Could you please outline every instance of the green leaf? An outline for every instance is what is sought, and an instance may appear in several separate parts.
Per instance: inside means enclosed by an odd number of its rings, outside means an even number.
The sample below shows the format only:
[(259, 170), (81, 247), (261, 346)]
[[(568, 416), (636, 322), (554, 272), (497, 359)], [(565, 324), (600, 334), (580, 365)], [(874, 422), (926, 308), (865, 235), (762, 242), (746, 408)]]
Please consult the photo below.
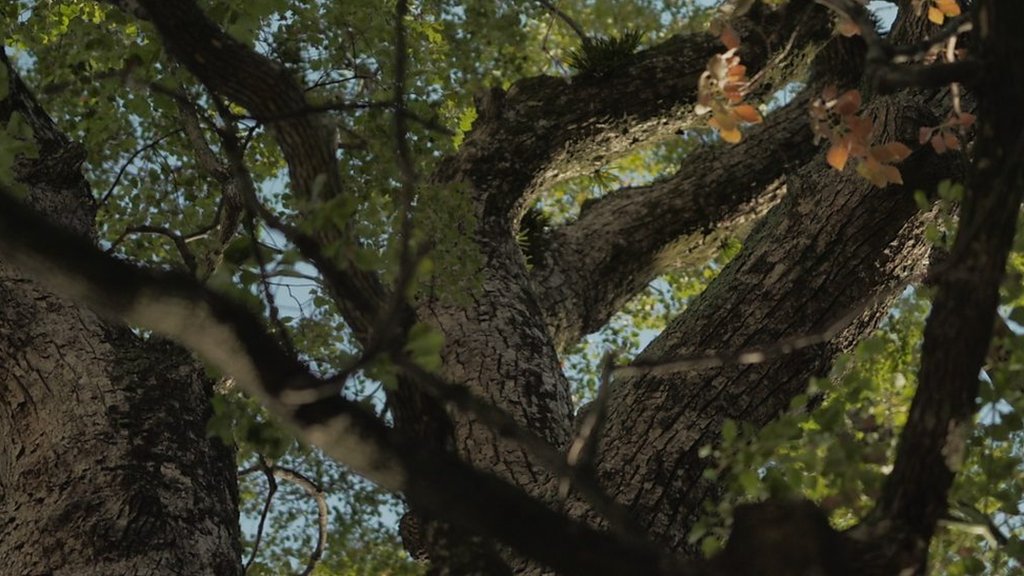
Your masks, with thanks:
[(442, 366), (441, 352), (444, 342), (444, 337), (442, 333), (430, 325), (423, 322), (416, 322), (409, 331), (405, 349), (415, 363), (424, 369), (432, 372), (437, 370)]

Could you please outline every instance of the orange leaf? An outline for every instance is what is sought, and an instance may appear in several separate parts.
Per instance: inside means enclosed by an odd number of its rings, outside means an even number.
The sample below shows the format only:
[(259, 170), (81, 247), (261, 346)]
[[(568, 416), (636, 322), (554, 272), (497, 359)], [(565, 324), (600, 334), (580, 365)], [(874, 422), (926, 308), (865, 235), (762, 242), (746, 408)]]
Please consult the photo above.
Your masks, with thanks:
[(729, 109), (724, 108), (720, 109), (716, 109), (713, 114), (714, 126), (724, 131), (737, 129), (739, 123), (739, 119), (731, 113)]
[(726, 24), (719, 38), (723, 45), (728, 49), (737, 48), (740, 44), (740, 38), (738, 34), (731, 25)]
[(858, 90), (849, 90), (838, 97), (835, 109), (837, 113), (844, 116), (855, 113), (861, 107), (861, 96)]
[(905, 145), (899, 142), (894, 142), (878, 146), (872, 148), (872, 153), (880, 162), (887, 163), (896, 163), (901, 161), (911, 154), (911, 149)]
[(846, 164), (850, 152), (846, 146), (839, 144), (835, 144), (828, 150), (826, 158), (828, 164), (837, 170), (842, 171)]
[(763, 121), (762, 117), (758, 111), (754, 106), (747, 104), (744, 104), (733, 107), (732, 111), (735, 116), (748, 123), (759, 123)]
[(945, 17), (944, 13), (939, 9), (933, 6), (929, 6), (928, 11), (928, 19), (932, 22), (937, 25), (941, 25), (944, 21)]
[(921, 127), (919, 130), (919, 143), (923, 144), (927, 143), (931, 139), (934, 128), (930, 127)]
[(964, 112), (960, 113), (957, 119), (958, 124), (963, 127), (966, 128), (970, 126), (975, 122), (976, 118), (973, 114)]
[(937, 133), (931, 137), (931, 144), (936, 153), (941, 154), (945, 153), (947, 149), (945, 142), (940, 133)]
[[(899, 170), (894, 166), (888, 165), (882, 167), (882, 172), (884, 176), (888, 183), (903, 184), (902, 176)], [(885, 187), (885, 184), (881, 185)]]
[(845, 17), (839, 17), (836, 23), (836, 31), (841, 35), (845, 37), (852, 37), (860, 34), (860, 27), (852, 20)]
[(720, 135), (723, 140), (731, 144), (735, 144), (741, 141), (742, 137), (742, 133), (738, 129), (734, 128), (730, 130), (721, 130)]
[(935, 0), (938, 9), (947, 17), (955, 17), (961, 14), (960, 8), (956, 0)]
[(949, 131), (943, 131), (943, 137), (946, 147), (951, 150), (960, 150), (960, 142), (956, 135)]

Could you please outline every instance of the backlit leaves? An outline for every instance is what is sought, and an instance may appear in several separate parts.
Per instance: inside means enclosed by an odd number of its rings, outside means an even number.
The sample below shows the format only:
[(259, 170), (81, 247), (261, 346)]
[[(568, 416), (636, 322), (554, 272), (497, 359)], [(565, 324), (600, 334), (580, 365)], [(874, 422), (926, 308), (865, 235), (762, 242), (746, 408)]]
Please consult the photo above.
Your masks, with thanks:
[(961, 10), (957, 0), (914, 0), (913, 5), (915, 11), (919, 16), (926, 8), (928, 20), (937, 25), (942, 25), (947, 18), (951, 18), (961, 15)]
[(835, 169), (842, 171), (851, 159), (856, 160), (856, 172), (877, 187), (884, 187), (891, 183), (903, 184), (902, 177), (898, 169), (892, 165), (903, 161), (912, 151), (906, 145), (896, 142), (873, 146), (871, 142), (874, 128), (872, 118), (859, 114), (862, 103), (861, 94), (856, 90), (850, 90), (840, 94), (833, 85), (823, 91), (821, 97), (812, 102), (810, 110), (812, 128), (816, 143), (822, 140), (829, 140), (830, 146), (826, 154), (826, 162)]
[(746, 76), (746, 67), (740, 63), (740, 58), (736, 53), (739, 46), (739, 39), (734, 30), (727, 24), (720, 38), (729, 50), (711, 58), (700, 78), (698, 88), (698, 99), (694, 110), (698, 114), (712, 113), (712, 117), (708, 122), (709, 126), (717, 130), (724, 141), (735, 144), (743, 138), (738, 126), (744, 123), (759, 123), (763, 121), (760, 113), (753, 105), (742, 103), (749, 82)]
[(919, 143), (924, 144), (930, 144), (937, 153), (941, 154), (949, 150), (961, 150), (961, 136), (974, 124), (975, 118), (973, 114), (962, 112), (953, 112), (941, 125), (930, 127), (921, 127), (919, 131)]

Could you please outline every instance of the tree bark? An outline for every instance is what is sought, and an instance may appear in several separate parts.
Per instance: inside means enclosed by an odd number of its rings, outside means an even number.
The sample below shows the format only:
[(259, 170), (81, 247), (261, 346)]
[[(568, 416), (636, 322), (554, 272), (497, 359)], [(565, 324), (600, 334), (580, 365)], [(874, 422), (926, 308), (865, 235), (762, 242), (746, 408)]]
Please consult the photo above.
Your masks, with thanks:
[[(155, 337), (142, 337), (125, 328), (102, 320), (87, 309), (67, 301), (0, 260), (0, 439), (0, 552), (6, 574), (102, 575), (139, 573), (228, 575), (241, 573), (237, 494), (233, 450), (206, 436), (211, 382), (191, 355)], [(91, 194), (80, 170), (85, 153), (63, 135), (34, 100), (6, 58), (0, 53), (10, 79), (10, 94), (0, 102), (0, 120), (6, 122), (15, 111), (28, 120), (40, 151), (39, 160), (19, 159), (15, 172), (16, 180), (27, 187), (29, 204), (90, 243), (94, 210)]]

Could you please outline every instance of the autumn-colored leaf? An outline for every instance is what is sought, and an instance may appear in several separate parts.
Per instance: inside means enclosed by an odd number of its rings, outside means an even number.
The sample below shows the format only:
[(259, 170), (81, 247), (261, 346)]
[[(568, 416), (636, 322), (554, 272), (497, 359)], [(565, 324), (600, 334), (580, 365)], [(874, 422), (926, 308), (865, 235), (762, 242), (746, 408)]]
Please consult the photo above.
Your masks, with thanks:
[(976, 118), (973, 114), (963, 112), (958, 115), (957, 119), (957, 123), (962, 127), (966, 128), (971, 126), (975, 122)]
[(870, 157), (861, 162), (857, 167), (858, 174), (867, 179), (874, 185), (878, 187), (884, 187), (891, 183), (903, 184), (902, 176), (898, 169), (893, 166), (881, 163)]
[(894, 163), (902, 161), (912, 153), (911, 149), (905, 145), (899, 142), (892, 142), (887, 144), (882, 145), (872, 148), (871, 152), (874, 157), (881, 162), (886, 163)]
[(937, 7), (945, 16), (950, 18), (958, 16), (961, 14), (961, 10), (956, 0), (934, 0)]
[(940, 25), (944, 22), (945, 16), (942, 11), (937, 8), (933, 6), (929, 6), (928, 11), (928, 19), (936, 25)]
[(838, 97), (835, 107), (837, 113), (844, 116), (855, 113), (860, 107), (862, 102), (860, 92), (857, 90), (849, 90)]
[(723, 45), (728, 49), (732, 49), (737, 48), (740, 44), (740, 38), (738, 34), (732, 26), (726, 24), (719, 38)]
[(873, 130), (873, 122), (870, 118), (866, 118), (850, 115), (844, 118), (846, 124), (850, 130), (850, 138), (856, 141), (865, 143), (869, 142), (870, 137)]
[(740, 120), (732, 114), (730, 110), (724, 107), (720, 107), (713, 112), (713, 117), (709, 123), (714, 127), (722, 131), (733, 130), (737, 128)]
[(943, 131), (943, 139), (946, 146), (949, 150), (960, 150), (960, 140), (953, 132), (949, 131)]
[(742, 133), (738, 129), (734, 128), (730, 130), (721, 130), (720, 133), (721, 138), (728, 143), (735, 144), (741, 141), (742, 137)]
[(849, 148), (841, 144), (834, 144), (829, 149), (826, 157), (828, 164), (837, 170), (842, 171), (845, 166), (849, 156)]
[(941, 133), (935, 133), (931, 138), (930, 142), (933, 148), (938, 154), (942, 154), (946, 152), (947, 148), (944, 140), (942, 137)]
[(758, 110), (754, 106), (747, 104), (743, 104), (734, 107), (731, 112), (737, 117), (747, 123), (761, 123), (763, 119)]
[(841, 35), (845, 37), (852, 37), (860, 34), (860, 28), (852, 19), (844, 17), (839, 17), (836, 23), (836, 31)]
[(930, 141), (934, 131), (934, 127), (921, 127), (919, 130), (919, 143), (924, 144)]

